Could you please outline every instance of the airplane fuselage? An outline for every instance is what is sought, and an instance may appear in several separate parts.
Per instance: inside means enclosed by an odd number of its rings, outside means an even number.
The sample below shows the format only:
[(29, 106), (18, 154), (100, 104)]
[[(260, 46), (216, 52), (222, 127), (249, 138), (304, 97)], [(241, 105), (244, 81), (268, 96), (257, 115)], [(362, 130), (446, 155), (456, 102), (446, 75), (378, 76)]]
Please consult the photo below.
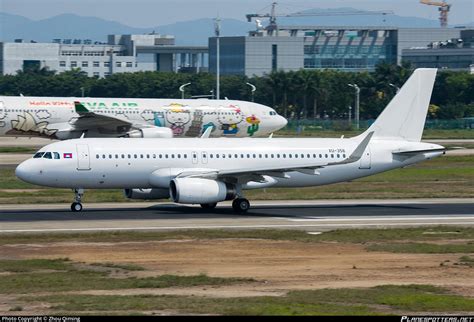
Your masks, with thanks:
[[(340, 162), (348, 158), (351, 152), (356, 148), (358, 141), (354, 139), (221, 139), (149, 139), (145, 140), (127, 139), (80, 139), (54, 143), (43, 148), (39, 152), (57, 153), (58, 159), (41, 158), (31, 159), (22, 164), (22, 169), (28, 172), (28, 177), (22, 179), (32, 183), (53, 187), (70, 188), (168, 188), (170, 180), (180, 173), (192, 171), (203, 172), (238, 170), (244, 172), (248, 169), (258, 173), (255, 169), (261, 168), (264, 175), (266, 170), (278, 166), (293, 169), (314, 164)], [(315, 174), (307, 174), (304, 169), (300, 171), (287, 171), (285, 178), (273, 173), (274, 181), (264, 184), (255, 183), (244, 185), (244, 189), (268, 187), (293, 187), (316, 186), (351, 180), (402, 167), (441, 155), (440, 146), (428, 143), (373, 139), (365, 150), (363, 155), (357, 162), (318, 168)], [(404, 149), (417, 150), (427, 150), (427, 152), (414, 155), (400, 155), (394, 154), (402, 145)]]
[(209, 127), (214, 128), (210, 137), (252, 137), (265, 136), (278, 130), (286, 125), (286, 121), (272, 109), (266, 106), (250, 102), (226, 100), (189, 99), (181, 100), (177, 99), (89, 98), (19, 97), (0, 96), (0, 135), (19, 136), (40, 136), (58, 139), (65, 139), (78, 138), (84, 134), (88, 137), (116, 137), (123, 136), (132, 128), (109, 125), (102, 121), (98, 127), (82, 128), (75, 128), (74, 121), (80, 116), (75, 110), (74, 101), (81, 102), (90, 112), (128, 122), (134, 125), (132, 129), (144, 125), (149, 127), (170, 128), (174, 137), (197, 137)]

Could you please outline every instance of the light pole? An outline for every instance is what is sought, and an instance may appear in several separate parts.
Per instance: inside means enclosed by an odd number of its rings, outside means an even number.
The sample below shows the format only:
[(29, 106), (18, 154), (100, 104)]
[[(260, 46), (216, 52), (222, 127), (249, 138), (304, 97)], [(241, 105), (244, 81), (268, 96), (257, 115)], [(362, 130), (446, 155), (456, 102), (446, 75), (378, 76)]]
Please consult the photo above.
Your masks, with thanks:
[(220, 18), (216, 18), (215, 21), (215, 26), (216, 46), (216, 99), (220, 99)]
[(248, 82), (246, 84), (251, 87), (251, 94), (252, 102), (254, 102), (254, 93), (256, 90), (256, 86)]
[(355, 115), (356, 129), (359, 130), (359, 107), (360, 93), (360, 89), (357, 84), (353, 83), (355, 84), (349, 84), (347, 85), (355, 89)]
[(185, 92), (184, 88), (192, 83), (186, 83), (182, 85), (179, 87), (179, 91), (183, 94), (181, 94), (181, 98), (184, 99), (185, 97), (184, 90)]
[(352, 106), (349, 106), (348, 108), (349, 110), (348, 115), (348, 119), (349, 127), (352, 127), (352, 118), (351, 120), (352, 116)]
[(396, 93), (398, 93), (400, 90), (401, 89), (397, 86), (391, 83), (389, 83), (389, 87), (390, 86), (396, 89)]
[(85, 89), (86, 88), (82, 87), (80, 88), (82, 97), (84, 97), (85, 93)]

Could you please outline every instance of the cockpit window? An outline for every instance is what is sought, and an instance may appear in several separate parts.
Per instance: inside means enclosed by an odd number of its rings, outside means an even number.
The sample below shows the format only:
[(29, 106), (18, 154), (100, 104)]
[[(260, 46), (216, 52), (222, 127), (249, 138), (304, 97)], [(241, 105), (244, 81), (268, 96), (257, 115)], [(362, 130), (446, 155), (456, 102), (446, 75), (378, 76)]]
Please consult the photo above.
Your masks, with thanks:
[(43, 158), (50, 159), (52, 159), (52, 155), (51, 152), (46, 152), (43, 156)]
[(53, 152), (54, 158), (55, 159), (60, 159), (60, 154), (57, 152)]
[(41, 158), (43, 156), (44, 152), (38, 152), (32, 157), (35, 158)]
[(269, 114), (272, 115), (276, 115), (278, 114), (274, 111), (270, 111)]

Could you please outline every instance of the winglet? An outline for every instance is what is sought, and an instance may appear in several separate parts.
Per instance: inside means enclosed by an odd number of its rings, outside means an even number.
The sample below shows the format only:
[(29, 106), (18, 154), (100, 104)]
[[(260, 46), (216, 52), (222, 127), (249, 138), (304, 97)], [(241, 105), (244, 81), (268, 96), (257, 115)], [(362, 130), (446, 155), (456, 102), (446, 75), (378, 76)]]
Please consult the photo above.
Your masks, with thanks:
[(351, 163), (360, 160), (369, 143), (371, 139), (374, 134), (374, 131), (370, 131), (366, 136), (359, 144), (350, 156), (347, 158), (345, 163)]
[(74, 102), (75, 108), (76, 113), (80, 114), (83, 113), (88, 113), (90, 112), (83, 104), (78, 101), (76, 101)]
[(214, 127), (211, 126), (207, 127), (203, 134), (202, 134), (200, 138), (209, 138), (211, 133), (213, 129), (213, 128)]

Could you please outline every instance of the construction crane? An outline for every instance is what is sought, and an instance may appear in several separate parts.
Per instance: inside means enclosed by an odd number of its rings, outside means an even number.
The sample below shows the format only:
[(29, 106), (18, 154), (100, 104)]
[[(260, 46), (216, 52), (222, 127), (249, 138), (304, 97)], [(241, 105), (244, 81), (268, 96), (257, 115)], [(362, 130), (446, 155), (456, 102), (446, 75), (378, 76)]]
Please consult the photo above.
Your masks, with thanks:
[[(273, 2), (271, 6), (271, 13), (259, 14), (258, 13), (252, 14), (247, 14), (246, 17), (248, 22), (252, 22), (252, 18), (269, 18), (269, 22), (268, 26), (264, 28), (270, 36), (277, 28), (277, 17), (297, 17), (320, 16), (332, 16), (355, 15), (386, 15), (393, 14), (393, 11), (347, 11), (349, 12), (341, 11), (313, 13), (298, 12), (290, 14), (276, 14), (276, 8), (277, 2)], [(259, 19), (257, 22), (260, 23)]]
[(451, 4), (446, 3), (446, 0), (441, 1), (443, 2), (436, 1), (424, 0), (420, 0), (420, 3), (427, 5), (436, 6), (440, 7), (438, 9), (440, 13), (440, 17), (439, 18), (441, 27), (445, 28), (448, 24), (448, 14), (450, 10)]

